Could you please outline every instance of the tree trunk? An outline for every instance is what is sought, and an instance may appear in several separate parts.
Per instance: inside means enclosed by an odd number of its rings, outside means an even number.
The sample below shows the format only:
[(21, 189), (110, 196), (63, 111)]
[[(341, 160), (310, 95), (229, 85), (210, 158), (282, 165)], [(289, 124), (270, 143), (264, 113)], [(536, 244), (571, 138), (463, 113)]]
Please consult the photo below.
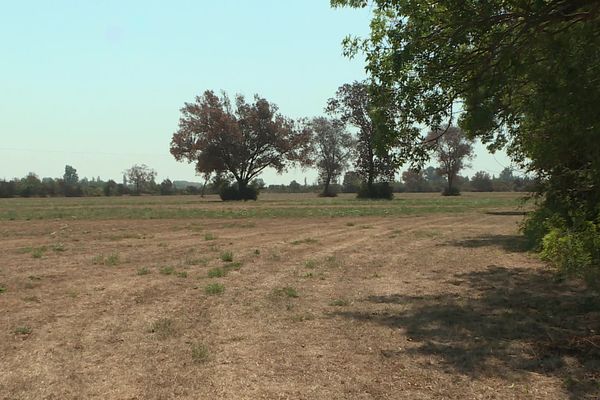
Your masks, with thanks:
[(325, 196), (329, 196), (329, 189), (331, 177), (329, 176), (328, 176), (325, 181), (324, 186), (323, 195)]

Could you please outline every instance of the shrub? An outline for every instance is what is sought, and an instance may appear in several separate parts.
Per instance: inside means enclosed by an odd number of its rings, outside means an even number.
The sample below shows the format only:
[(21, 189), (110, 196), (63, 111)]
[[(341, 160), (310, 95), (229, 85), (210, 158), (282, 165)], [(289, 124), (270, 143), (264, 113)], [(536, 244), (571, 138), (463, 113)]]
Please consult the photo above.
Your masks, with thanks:
[(252, 200), (257, 200), (258, 195), (258, 191), (255, 187), (249, 186), (240, 189), (237, 185), (226, 185), (221, 187), (219, 195), (223, 201), (234, 201), (245, 200), (243, 201)]
[(590, 286), (600, 286), (600, 226), (592, 221), (582, 221), (570, 228), (565, 228), (558, 226), (551, 228), (547, 234), (543, 237), (541, 249), (541, 254), (542, 258), (550, 262), (557, 267), (560, 272), (566, 275), (579, 277), (585, 279)]
[(358, 198), (383, 199), (387, 199), (391, 200), (393, 197), (393, 189), (391, 185), (387, 182), (373, 183), (370, 189), (366, 183), (362, 184), (357, 194)]
[(458, 196), (461, 194), (459, 189), (456, 187), (452, 187), (451, 189), (447, 188), (443, 188), (445, 189), (442, 191), (442, 196)]

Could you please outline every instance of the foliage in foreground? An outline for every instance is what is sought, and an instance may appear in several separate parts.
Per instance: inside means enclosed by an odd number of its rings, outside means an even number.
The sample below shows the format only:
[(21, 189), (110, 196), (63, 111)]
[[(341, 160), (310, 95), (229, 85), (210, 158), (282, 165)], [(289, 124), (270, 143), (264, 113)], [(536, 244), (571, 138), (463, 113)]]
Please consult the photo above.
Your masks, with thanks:
[(458, 124), (470, 138), (478, 138), (492, 150), (505, 148), (514, 162), (535, 175), (539, 183), (538, 187), (540, 215), (547, 215), (546, 220), (531, 220), (528, 224), (537, 230), (536, 245), (543, 247), (545, 256), (567, 273), (587, 276), (591, 265), (599, 265), (592, 247), (600, 215), (600, 121), (600, 79), (600, 3), (596, 1), (509, 1), (499, 0), (460, 2), (444, 0), (434, 2), (422, 0), (331, 0), (332, 6), (372, 7), (371, 33), (367, 39), (348, 38), (345, 42), (347, 55), (365, 52), (372, 83), (375, 108), (376, 122), (383, 134), (377, 138), (381, 147), (402, 142), (405, 160), (424, 160), (422, 139), (416, 132), (418, 126), (441, 127), (452, 124), (457, 110), (461, 110)]

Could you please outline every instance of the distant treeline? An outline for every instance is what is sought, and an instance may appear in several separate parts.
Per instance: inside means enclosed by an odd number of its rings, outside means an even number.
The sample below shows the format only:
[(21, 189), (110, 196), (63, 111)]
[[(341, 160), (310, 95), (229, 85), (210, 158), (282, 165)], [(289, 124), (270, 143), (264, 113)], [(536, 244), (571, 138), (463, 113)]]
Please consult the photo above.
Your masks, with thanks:
[[(184, 181), (173, 181), (166, 179), (158, 184), (151, 173), (149, 180), (130, 179), (124, 174), (121, 184), (113, 180), (103, 181), (100, 177), (79, 179), (74, 168), (66, 165), (65, 174), (62, 178), (39, 178), (35, 173), (29, 173), (25, 178), (9, 180), (0, 180), (0, 197), (84, 197), (138, 195), (193, 195), (218, 194), (223, 182), (216, 180), (204, 183)], [(458, 177), (458, 185), (462, 191), (489, 192), (495, 191), (502, 192), (510, 191), (527, 192), (534, 190), (534, 182), (531, 178), (515, 176), (508, 167), (497, 177), (482, 171), (478, 172), (471, 177)], [(393, 192), (442, 192), (447, 184), (446, 179), (440, 175), (435, 168), (430, 167), (421, 171), (407, 171), (402, 174), (402, 181), (390, 182)], [(302, 184), (294, 180), (287, 185), (266, 185), (262, 179), (257, 179), (252, 182), (252, 186), (264, 192), (279, 193), (318, 193), (323, 189), (321, 184)], [(332, 190), (345, 193), (358, 193), (362, 184), (360, 176), (354, 171), (345, 172), (343, 182), (332, 184)]]

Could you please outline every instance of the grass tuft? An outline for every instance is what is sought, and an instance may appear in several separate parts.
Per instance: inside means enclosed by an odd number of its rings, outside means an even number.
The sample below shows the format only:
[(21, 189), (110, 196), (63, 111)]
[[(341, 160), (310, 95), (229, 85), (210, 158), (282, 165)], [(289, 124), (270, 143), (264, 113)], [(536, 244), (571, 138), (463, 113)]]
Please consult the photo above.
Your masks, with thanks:
[(208, 348), (205, 344), (201, 343), (197, 343), (192, 345), (191, 352), (192, 360), (197, 363), (202, 363), (207, 361), (209, 357), (209, 352)]
[(233, 260), (233, 253), (230, 251), (225, 251), (220, 254), (220, 259), (224, 262), (232, 262)]
[(19, 326), (14, 329), (14, 333), (16, 334), (23, 335), (28, 335), (32, 333), (32, 328), (28, 326)]
[(150, 274), (150, 270), (146, 267), (142, 267), (137, 270), (137, 275), (139, 275), (141, 276)]
[(288, 286), (289, 287), (277, 288), (272, 291), (274, 295), (279, 297), (284, 296), (291, 298), (296, 298), (300, 297), (296, 289), (292, 287)]
[(163, 275), (173, 275), (175, 272), (175, 268), (171, 266), (165, 266), (161, 268), (160, 268), (159, 272)]
[(210, 283), (212, 284), (208, 284), (205, 288), (205, 292), (210, 295), (219, 295), (223, 293), (225, 289), (224, 285), (219, 283)]
[(350, 304), (348, 300), (342, 299), (335, 299), (328, 304), (331, 306), (336, 306), (340, 307), (347, 306)]
[(242, 268), (242, 263), (238, 261), (235, 262), (232, 262), (225, 265), (224, 267), (226, 271), (236, 271)]
[(224, 269), (220, 267), (216, 267), (211, 269), (208, 271), (208, 277), (211, 278), (215, 278), (224, 277), (227, 273), (228, 272)]
[(165, 339), (175, 334), (175, 326), (172, 320), (167, 318), (160, 318), (152, 323), (150, 327), (150, 332), (155, 334), (160, 339)]
[(64, 252), (66, 249), (64, 245), (65, 244), (59, 243), (52, 245), (52, 247), (51, 247), (54, 252)]
[(215, 235), (211, 233), (205, 233), (204, 237), (205, 241), (209, 241), (214, 240), (216, 239)]
[(39, 259), (40, 258), (43, 256), (46, 250), (46, 248), (44, 247), (39, 247), (41, 248), (37, 248), (33, 249), (31, 253), (33, 258)]

